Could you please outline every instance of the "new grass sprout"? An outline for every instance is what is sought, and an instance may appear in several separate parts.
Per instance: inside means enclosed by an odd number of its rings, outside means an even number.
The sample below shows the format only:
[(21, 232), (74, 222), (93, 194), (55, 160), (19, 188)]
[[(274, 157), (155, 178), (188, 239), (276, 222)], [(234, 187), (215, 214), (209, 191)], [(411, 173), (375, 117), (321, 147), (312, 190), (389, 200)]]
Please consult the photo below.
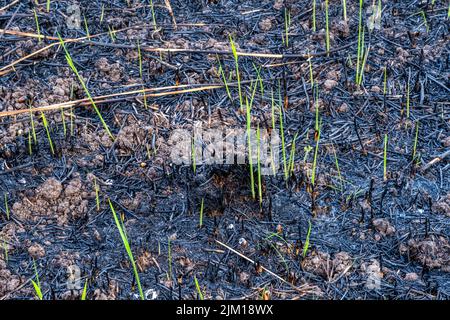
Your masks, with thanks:
[(157, 30), (157, 26), (155, 12), (153, 2), (153, 0), (150, 0), (150, 5), (152, 17), (153, 25), (155, 31)]
[(239, 70), (239, 66), (237, 50), (234, 42), (232, 37), (230, 35), (229, 39), (235, 64), (235, 68), (237, 80), (238, 90), (240, 107), (243, 112), (243, 100), (241, 87), (241, 83)]
[(127, 237), (126, 232), (123, 226), (123, 221), (122, 223), (120, 222), (112, 203), (110, 199), (108, 199), (108, 202), (115, 222), (121, 238), (130, 261), (132, 266), (136, 282), (138, 287), (139, 295), (142, 301), (143, 299), (144, 301), (144, 294), (142, 289), (140, 280), (135, 260), (133, 256), (129, 242)]
[(314, 155), (312, 173), (311, 179), (311, 183), (314, 187), (316, 174), (317, 161), (319, 145), (321, 133), (321, 124), (319, 127), (316, 144)]
[(200, 212), (199, 225), (200, 229), (203, 225), (203, 220), (204, 204), (204, 198), (203, 197), (201, 201)]
[(306, 238), (305, 243), (304, 245), (302, 254), (303, 258), (305, 258), (308, 250), (309, 249), (310, 241), (311, 228), (312, 228), (311, 222), (309, 219), (308, 224), (308, 229)]
[(96, 113), (98, 116), (105, 130), (112, 140), (114, 140), (114, 137), (105, 121), (104, 120), (91, 95), (83, 79), (79, 73), (72, 59), (70, 54), (67, 49), (63, 40), (59, 34), (58, 35), (59, 39), (62, 47), (65, 52), (65, 56), (68, 64), (77, 77), (83, 88)]
[(9, 208), (8, 201), (7, 193), (4, 193), (4, 203), (5, 209), (7, 220), (11, 219), (10, 218), (10, 212)]
[(86, 300), (87, 292), (88, 279), (86, 279), (85, 282), (81, 296), (81, 300), (84, 301)]
[(48, 139), (51, 152), (54, 156), (55, 153), (55, 150), (53, 144), (50, 133), (49, 125), (45, 115), (44, 112), (41, 112), (41, 116), (46, 133)]
[(39, 300), (43, 300), (43, 296), (40, 283), (39, 276), (36, 265), (35, 261), (33, 258), (33, 263), (35, 275), (35, 281), (32, 279), (30, 280), (33, 286), (36, 295)]
[(39, 23), (37, 13), (35, 9), (33, 9), (35, 22), (36, 26), (36, 30), (39, 37), (38, 38), (39, 43), (41, 40), (40, 26)]
[(197, 292), (200, 300), (204, 300), (204, 297), (202, 292), (198, 281), (196, 277), (197, 276), (194, 276), (194, 280)]
[(385, 182), (387, 179), (387, 154), (388, 140), (388, 136), (386, 133), (384, 136), (384, 144), (383, 161), (383, 178)]

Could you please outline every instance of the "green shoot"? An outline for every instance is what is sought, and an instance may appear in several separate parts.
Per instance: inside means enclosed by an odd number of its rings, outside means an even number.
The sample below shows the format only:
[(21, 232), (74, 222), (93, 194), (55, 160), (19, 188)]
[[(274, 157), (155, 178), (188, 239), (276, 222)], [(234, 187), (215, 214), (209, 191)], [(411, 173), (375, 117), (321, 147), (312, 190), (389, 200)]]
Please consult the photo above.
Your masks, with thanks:
[(5, 209), (7, 220), (11, 219), (10, 218), (10, 212), (8, 202), (7, 193), (4, 194), (4, 199)]
[(292, 141), (291, 151), (290, 155), (289, 164), (288, 168), (289, 176), (293, 173), (294, 169), (295, 155), (296, 145), (296, 141), (298, 133), (298, 131), (294, 136), (293, 140)]
[(257, 144), (257, 168), (258, 188), (258, 192), (260, 207), (262, 204), (262, 185), (261, 172), (260, 153), (260, 134), (259, 123), (257, 126), (256, 136)]
[(28, 132), (28, 148), (29, 154), (31, 157), (32, 153), (32, 140), (30, 132)]
[(67, 129), (66, 125), (65, 116), (63, 108), (62, 107), (60, 111), (61, 113), (61, 119), (63, 126), (63, 131), (65, 137), (67, 134)]
[(387, 134), (385, 134), (384, 139), (384, 145), (383, 162), (383, 178), (385, 182), (387, 179), (387, 152), (388, 142), (388, 138)]
[(35, 9), (33, 9), (34, 15), (36, 26), (38, 37), (39, 35), (38, 41), (41, 42), (41, 38), (40, 27), (38, 19), (37, 13)]
[(312, 56), (308, 58), (309, 66), (309, 70), (310, 78), (311, 88), (313, 88), (314, 84), (313, 72), (312, 65)]
[(106, 4), (102, 4), (101, 13), (100, 19), (100, 23), (102, 23), (104, 19), (105, 5)]
[(157, 30), (157, 26), (156, 22), (155, 13), (154, 9), (153, 0), (150, 0), (150, 6), (152, 15), (153, 25), (155, 31)]
[(126, 233), (126, 232), (123, 226), (123, 223), (120, 222), (111, 201), (108, 198), (109, 205), (113, 215), (117, 228), (119, 232), (130, 261), (132, 265), (133, 270), (136, 282), (138, 287), (139, 293), (141, 300), (144, 300), (144, 293), (143, 293), (137, 269), (136, 263), (134, 259)]
[(112, 29), (109, 25), (108, 27), (108, 32), (112, 42), (115, 42), (115, 32), (113, 26)]
[(87, 22), (86, 17), (87, 16), (83, 15), (84, 21), (85, 30), (86, 34), (88, 40), (90, 40), (90, 34)]
[(197, 279), (195, 275), (194, 276), (194, 280), (197, 292), (200, 300), (204, 300), (204, 297), (199, 284)]
[(344, 21), (347, 21), (347, 11), (346, 4), (346, 0), (342, 0), (343, 11), (343, 15)]
[(70, 133), (72, 137), (74, 133), (74, 118), (73, 107), (70, 107)]
[(46, 7), (47, 12), (51, 11), (50, 10), (50, 4), (51, 0), (47, 0)]
[(362, 19), (363, 4), (363, 0), (359, 0), (359, 12), (358, 33), (358, 43), (357, 54), (356, 75), (356, 83), (359, 84), (359, 80), (360, 76), (359, 75), (360, 69), (360, 65), (362, 58), (363, 54), (364, 42), (363, 30)]
[(255, 97), (258, 83), (256, 82), (255, 82), (253, 87), (253, 81), (253, 80), (252, 80), (250, 85), (250, 89), (252, 92), (250, 99), (250, 109), (253, 106), (254, 98)]
[(50, 148), (53, 155), (55, 154), (55, 152), (52, 140), (50, 134), (49, 126), (46, 118), (44, 113), (42, 112), (41, 111), (41, 116), (43, 123), (44, 127), (46, 131), (47, 136), (49, 143)]
[(60, 38), (60, 43), (65, 52), (66, 56), (66, 59), (73, 72), (74, 72), (82, 86), (95, 111), (97, 114), (104, 128), (112, 140), (114, 140), (114, 137), (111, 132), (108, 126), (104, 120), (93, 99), (83, 79), (78, 72), (68, 50), (66, 48), (64, 42), (59, 34), (58, 33), (59, 40)]
[(414, 161), (416, 158), (417, 144), (418, 140), (419, 126), (419, 122), (417, 119), (415, 127), (415, 137), (413, 147), (412, 160)]
[(233, 101), (228, 84), (225, 74), (224, 69), (222, 67), (220, 60), (220, 59), (217, 55), (217, 59), (219, 64), (219, 68), (218, 72), (222, 77), (223, 83), (224, 83), (227, 94), (231, 102), (233, 102)]
[(87, 293), (87, 289), (88, 279), (86, 279), (83, 289), (81, 297), (81, 300), (84, 301), (86, 300)]
[(199, 227), (202, 228), (203, 224), (203, 220), (204, 204), (204, 198), (202, 198), (201, 203), (200, 212)]
[(287, 48), (289, 45), (289, 32), (291, 21), (290, 9), (285, 8), (284, 12), (285, 30), (285, 35), (283, 39), (283, 42)]
[(308, 223), (309, 225), (307, 234), (305, 242), (303, 249), (303, 258), (305, 258), (308, 250), (309, 248), (310, 242), (311, 226), (311, 222), (309, 219)]
[(312, 9), (312, 31), (315, 32), (316, 30), (316, 0), (313, 0)]
[(312, 173), (311, 179), (311, 183), (314, 187), (315, 182), (316, 170), (317, 164), (317, 160), (319, 145), (321, 133), (320, 125), (319, 127), (318, 134), (316, 144), (314, 155)]
[(40, 284), (39, 276), (37, 270), (35, 261), (33, 258), (34, 269), (35, 273), (35, 277), (36, 281), (35, 281), (31, 279), (32, 284), (34, 288), (36, 294), (39, 300), (43, 300), (43, 296)]
[(251, 107), (247, 98), (246, 96), (246, 116), (247, 122), (246, 120), (247, 126), (247, 132), (248, 152), (248, 157), (250, 174), (251, 186), (252, 198), (255, 199), (254, 177), (253, 168), (253, 163), (251, 145)]
[(137, 43), (138, 54), (139, 70), (139, 74), (142, 79), (143, 72), (142, 61), (142, 59), (141, 50), (139, 40), (138, 38)]
[(146, 147), (147, 157), (150, 161), (151, 158), (151, 154), (150, 147), (148, 143), (146, 143)]
[(316, 86), (315, 95), (315, 128), (315, 132), (318, 132), (319, 130), (319, 95), (319, 91), (318, 86)]
[(336, 152), (335, 148), (333, 147), (335, 162), (337, 173), (338, 171), (338, 175), (340, 182), (340, 190), (342, 191), (343, 189), (344, 181), (342, 177), (340, 169)]
[(328, 0), (325, 0), (325, 7), (326, 25), (326, 46), (327, 56), (329, 56), (330, 46), (330, 40), (329, 25), (329, 21), (328, 4)]
[[(361, 85), (362, 83), (364, 71), (370, 49), (370, 44), (369, 47), (365, 51), (363, 59), (361, 66), (361, 69), (359, 74), (359, 78), (358, 85)], [(364, 38), (364, 31), (363, 33), (363, 40)]]
[(424, 25), (425, 25), (427, 33), (429, 32), (429, 25), (428, 25), (425, 12), (422, 9), (420, 13), (424, 21)]
[(238, 87), (239, 100), (241, 109), (243, 112), (243, 100), (241, 86), (239, 69), (238, 56), (236, 48), (233, 40), (230, 34), (230, 43), (232, 51), (233, 57), (234, 57), (236, 74)]
[(96, 180), (96, 178), (94, 175), (94, 186), (96, 198), (96, 209), (98, 213), (100, 211), (100, 207), (99, 192), (99, 187)]
[(259, 69), (253, 62), (253, 66), (257, 75), (257, 81), (259, 81), (260, 87), (261, 96), (262, 95), (264, 95), (264, 88), (263, 81), (261, 76), (261, 72), (260, 72), (262, 67), (260, 65)]
[(286, 149), (284, 133), (283, 118), (282, 108), (280, 106), (279, 109), (279, 122), (281, 138), (282, 148), (282, 153), (284, 169), (284, 175), (286, 181), (288, 178), (288, 169), (286, 155)]
[(144, 85), (142, 85), (142, 89), (141, 91), (143, 95), (143, 101), (144, 107), (147, 111), (148, 110), (148, 106), (146, 93)]
[(275, 126), (276, 121), (275, 114), (275, 104), (273, 88), (272, 87), (271, 96), (271, 116), (272, 126), (272, 130), (276, 130), (276, 124)]
[[(272, 130), (276, 131), (276, 124), (275, 109), (275, 105), (273, 88), (272, 87), (271, 94), (271, 118)], [(276, 170), (273, 152), (271, 145), (269, 144), (271, 159), (271, 164), (274, 177), (276, 174)]]

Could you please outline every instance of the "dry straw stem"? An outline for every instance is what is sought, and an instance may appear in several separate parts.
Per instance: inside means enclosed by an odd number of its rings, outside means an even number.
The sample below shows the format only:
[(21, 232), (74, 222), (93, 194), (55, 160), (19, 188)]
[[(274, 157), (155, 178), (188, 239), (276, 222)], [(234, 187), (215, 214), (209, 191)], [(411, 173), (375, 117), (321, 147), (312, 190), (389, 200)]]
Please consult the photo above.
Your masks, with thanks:
[(13, 1), (9, 4), (1, 8), (0, 9), (0, 13), (2, 13), (7, 10), (11, 7), (15, 5), (15, 4), (19, 2), (19, 0), (14, 0), (16, 1)]
[[(314, 286), (312, 286), (305, 284), (299, 287), (296, 286), (281, 277), (270, 270), (261, 265), (260, 264), (261, 269), (282, 282), (288, 285), (298, 292), (302, 295), (311, 294), (321, 295), (322, 294), (319, 288)], [(215, 240), (218, 244), (224, 247), (240, 257), (246, 260), (252, 264), (255, 265), (255, 261), (218, 240)]]
[(172, 19), (173, 25), (175, 30), (177, 29), (177, 25), (174, 13), (173, 14), (173, 10), (170, 3), (170, 0), (164, 0), (166, 6)]
[[(202, 86), (183, 85), (162, 87), (142, 89), (123, 92), (94, 97), (92, 98), (96, 104), (122, 100), (129, 98), (128, 96), (143, 94), (145, 93), (147, 98), (150, 97), (159, 97), (171, 95), (181, 94), (211, 90), (223, 88), (224, 84), (210, 84), (212, 85)], [(91, 103), (89, 98), (85, 98), (78, 100), (55, 104), (41, 107), (0, 112), (0, 118), (8, 116), (14, 116), (26, 113), (43, 112), (82, 106), (89, 106)], [(249, 80), (241, 83), (250, 83), (256, 80)], [(229, 86), (234, 86), (238, 83), (228, 83)], [(149, 92), (155, 92), (153, 93), (147, 93)]]

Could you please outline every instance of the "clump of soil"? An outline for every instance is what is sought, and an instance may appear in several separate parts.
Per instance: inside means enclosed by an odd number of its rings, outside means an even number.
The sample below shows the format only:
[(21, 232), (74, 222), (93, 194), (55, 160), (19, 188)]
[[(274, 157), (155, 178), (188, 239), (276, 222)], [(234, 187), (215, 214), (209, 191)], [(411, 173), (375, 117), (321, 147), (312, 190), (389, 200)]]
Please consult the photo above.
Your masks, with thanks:
[(35, 243), (28, 247), (28, 252), (31, 257), (35, 259), (41, 258), (45, 256), (45, 250), (43, 246), (37, 243)]
[(372, 223), (376, 231), (380, 233), (383, 236), (389, 236), (395, 234), (395, 227), (393, 227), (387, 219), (382, 218), (378, 218), (373, 220)]
[(51, 264), (60, 268), (67, 268), (70, 266), (76, 265), (76, 262), (80, 260), (80, 255), (78, 252), (66, 251), (61, 251), (52, 259)]
[(119, 132), (116, 138), (116, 146), (120, 155), (130, 154), (138, 148), (142, 147), (143, 143), (145, 139), (146, 135), (150, 135), (153, 131), (151, 127), (146, 125), (140, 121), (136, 121), (134, 118), (130, 117), (127, 119), (128, 125), (124, 126)]
[(331, 260), (330, 254), (324, 252), (318, 251), (314, 251), (304, 259), (302, 263), (303, 269), (308, 272), (318, 275), (330, 281), (344, 274), (350, 270), (352, 266), (353, 262), (352, 257), (346, 252), (339, 252), (333, 255), (335, 256)]
[(25, 232), (25, 229), (17, 224), (13, 222), (9, 222), (1, 229), (0, 234), (0, 243), (4, 244), (4, 249), (10, 252), (20, 243), (19, 238), (19, 234)]
[(439, 213), (444, 214), (449, 217), (450, 217), (450, 192), (449, 192), (437, 202), (433, 203), (432, 207), (432, 211), (435, 212)]
[(405, 255), (406, 254), (414, 260), (431, 269), (441, 269), (446, 272), (450, 272), (450, 245), (447, 239), (442, 236), (435, 236), (433, 235), (424, 239), (410, 239), (407, 244), (400, 244), (400, 252)]
[(114, 82), (116, 82), (120, 80), (122, 76), (122, 72), (123, 72), (122, 68), (118, 62), (114, 63), (110, 63), (107, 58), (103, 57), (98, 60), (97, 61), (95, 65), (100, 72), (101, 75)]
[(63, 225), (67, 223), (72, 219), (77, 219), (82, 217), (87, 213), (88, 207), (88, 199), (92, 199), (96, 196), (94, 191), (88, 191), (86, 186), (79, 177), (70, 180), (65, 186), (55, 178), (50, 178), (42, 184), (34, 191), (28, 192), (23, 196), (22, 200), (15, 203), (12, 208), (14, 215), (21, 220), (35, 222), (43, 218), (50, 219), (55, 219), (59, 225)]
[(0, 297), (2, 297), (13, 291), (18, 289), (22, 283), (24, 283), (25, 279), (16, 275), (12, 274), (12, 272), (8, 269), (7, 264), (7, 263), (1, 255), (0, 258)]

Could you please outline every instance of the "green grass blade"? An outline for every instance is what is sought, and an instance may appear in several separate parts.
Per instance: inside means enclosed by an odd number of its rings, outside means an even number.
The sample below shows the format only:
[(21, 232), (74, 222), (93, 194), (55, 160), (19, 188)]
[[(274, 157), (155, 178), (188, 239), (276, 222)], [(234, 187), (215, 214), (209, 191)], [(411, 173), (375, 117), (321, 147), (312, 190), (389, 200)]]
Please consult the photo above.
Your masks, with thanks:
[(199, 227), (201, 228), (203, 225), (203, 219), (204, 203), (204, 199), (203, 197), (201, 201), (200, 216)]
[(84, 301), (86, 300), (87, 292), (87, 288), (88, 280), (86, 279), (83, 289), (81, 297), (81, 300)]
[(127, 236), (124, 230), (123, 225), (119, 220), (111, 201), (108, 198), (109, 205), (115, 221), (118, 230), (122, 240), (132, 266), (136, 282), (138, 287), (139, 293), (141, 300), (145, 300), (141, 285), (139, 275), (137, 269), (136, 263), (133, 256), (128, 240)]
[(321, 130), (319, 126), (318, 136), (317, 138), (316, 145), (314, 155), (313, 166), (312, 171), (311, 182), (314, 187), (315, 181), (316, 172), (317, 162), (318, 153), (320, 138), (321, 134)]
[(198, 292), (199, 298), (200, 300), (204, 300), (204, 297), (199, 284), (197, 279), (196, 276), (194, 276), (194, 280), (197, 292)]
[(66, 59), (70, 67), (77, 77), (83, 88), (94, 109), (100, 120), (104, 128), (112, 140), (114, 140), (114, 137), (111, 132), (108, 126), (104, 120), (91, 95), (84, 81), (78, 72), (68, 51), (63, 40), (59, 34), (58, 32), (58, 38), (59, 36), (60, 43), (64, 51), (65, 51)]
[(311, 222), (310, 220), (308, 221), (309, 225), (308, 230), (305, 242), (303, 249), (303, 253), (302, 254), (304, 259), (306, 256), (306, 254), (309, 248), (310, 242), (311, 227)]
[(249, 166), (250, 174), (252, 198), (255, 199), (255, 189), (254, 183), (253, 162), (252, 158), (251, 139), (251, 107), (247, 98), (246, 99), (246, 109), (247, 135)]

